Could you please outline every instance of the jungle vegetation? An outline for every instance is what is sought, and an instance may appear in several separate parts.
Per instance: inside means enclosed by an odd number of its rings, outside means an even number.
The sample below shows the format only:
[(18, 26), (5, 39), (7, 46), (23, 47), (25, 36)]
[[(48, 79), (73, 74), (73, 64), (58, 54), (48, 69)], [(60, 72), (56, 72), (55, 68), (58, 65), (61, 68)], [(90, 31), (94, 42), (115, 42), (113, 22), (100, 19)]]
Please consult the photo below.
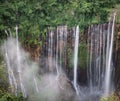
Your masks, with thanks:
[[(115, 5), (120, 3), (120, 0), (0, 0), (0, 43), (11, 34), (13, 35), (11, 36), (15, 36), (15, 30), (14, 28), (17, 24), (19, 28), (19, 39), (21, 43), (25, 46), (28, 46), (32, 44), (35, 45), (41, 45), (42, 43), (40, 39), (40, 35), (41, 36), (45, 39), (45, 34), (47, 31), (47, 27), (51, 26), (55, 28), (56, 26), (61, 25), (69, 25), (67, 26), (72, 27), (78, 25), (79, 25), (82, 30), (89, 25), (95, 23), (103, 23), (108, 21), (108, 17), (111, 11), (111, 9), (115, 8)], [(4, 68), (4, 63), (2, 59), (2, 57), (0, 57), (0, 101), (22, 101), (24, 100), (21, 94), (17, 97), (9, 92), (9, 88), (7, 80), (7, 73), (5, 69)], [(4, 32), (7, 31), (8, 35)], [(102, 100), (104, 101), (108, 101), (108, 100)], [(113, 101), (114, 100), (110, 100), (109, 101)]]

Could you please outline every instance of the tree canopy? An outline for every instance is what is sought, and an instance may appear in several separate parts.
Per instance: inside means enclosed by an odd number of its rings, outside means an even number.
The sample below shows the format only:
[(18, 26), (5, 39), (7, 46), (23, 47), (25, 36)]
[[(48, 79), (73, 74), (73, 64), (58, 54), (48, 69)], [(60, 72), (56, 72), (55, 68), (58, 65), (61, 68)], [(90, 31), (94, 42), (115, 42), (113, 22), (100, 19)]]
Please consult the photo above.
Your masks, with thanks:
[(1, 0), (0, 3), (0, 34), (3, 36), (5, 32), (5, 30), (11, 29), (11, 31), (15, 29), (13, 29), (17, 24), (19, 27), (19, 35), (23, 38), (27, 35), (34, 36), (35, 40), (40, 34), (45, 32), (46, 27), (51, 26), (64, 25), (73, 26), (78, 25), (81, 27), (87, 26), (89, 24), (99, 22), (103, 22), (107, 20), (107, 16), (109, 12), (109, 10), (107, 9), (114, 7), (115, 4), (120, 2), (118, 1), (120, 0)]

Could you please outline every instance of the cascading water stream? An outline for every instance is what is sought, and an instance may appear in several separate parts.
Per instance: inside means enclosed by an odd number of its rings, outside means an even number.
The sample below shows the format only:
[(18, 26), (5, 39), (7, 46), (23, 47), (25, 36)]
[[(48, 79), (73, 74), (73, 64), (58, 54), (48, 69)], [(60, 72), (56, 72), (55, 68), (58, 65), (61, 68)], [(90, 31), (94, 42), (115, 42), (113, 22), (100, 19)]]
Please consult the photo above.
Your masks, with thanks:
[(61, 27), (59, 30), (60, 34), (59, 32), (59, 44), (60, 50), (59, 54), (60, 58), (60, 69), (62, 66), (62, 58), (63, 46), (63, 39), (64, 31), (64, 27)]
[(57, 75), (58, 77), (60, 73), (59, 74), (58, 62), (58, 47), (59, 43), (58, 45), (59, 39), (58, 41), (59, 36), (58, 33), (58, 29), (57, 27), (56, 39), (57, 37), (56, 46), (56, 57), (55, 55), (56, 61), (55, 59), (56, 63), (56, 67)]
[[(88, 59), (89, 59), (89, 66), (88, 67), (89, 69), (88, 69), (88, 81), (89, 81), (89, 88), (90, 88), (90, 93), (92, 93), (92, 89), (93, 89), (92, 74), (91, 73), (92, 73), (92, 59), (93, 57), (92, 57), (92, 53), (94, 52), (92, 51), (93, 48), (92, 47), (93, 46), (93, 39), (92, 38), (93, 33), (91, 33), (91, 28), (92, 26), (89, 28), (89, 30), (88, 30), (88, 38), (90, 37), (90, 39), (88, 40), (88, 47), (89, 47), (90, 55)], [(89, 41), (90, 40), (90, 42)], [(91, 40), (90, 40), (91, 39)]]
[[(10, 72), (12, 72), (9, 61), (8, 56), (7, 52), (6, 54), (5, 52), (6, 57), (6, 61), (7, 65), (8, 75), (10, 86), (10, 87), (14, 87), (13, 86), (12, 76)], [(12, 91), (13, 93), (13, 90)]]
[(35, 77), (34, 75), (34, 77), (33, 80), (34, 78), (35, 89), (38, 94), (39, 90), (39, 89), (37, 81)]
[[(106, 39), (107, 35), (106, 37), (107, 31), (107, 29), (104, 34), (102, 36), (103, 45), (102, 54), (103, 52), (102, 57), (103, 57), (101, 66), (102, 66), (101, 72), (102, 70), (101, 75), (103, 81), (104, 81), (105, 68), (106, 62), (106, 41), (107, 37)], [(105, 82), (101, 82), (101, 85), (104, 85), (104, 83)], [(109, 29), (109, 25), (108, 23), (108, 27)], [(106, 25), (105, 24), (105, 26), (106, 26)], [(105, 31), (105, 28), (104, 29)], [(101, 43), (101, 45), (102, 45), (102, 44)], [(103, 90), (103, 87), (102, 88)]]
[[(12, 69), (10, 65), (9, 57), (8, 56), (7, 50), (5, 47), (6, 53), (5, 54), (7, 66), (8, 74), (9, 81), (12, 92), (16, 94), (14, 95), (17, 95), (17, 83)], [(6, 45), (4, 46), (6, 47)]]
[(62, 68), (63, 64), (65, 63), (64, 59), (66, 58), (64, 54), (65, 54), (66, 47), (65, 49), (67, 41), (67, 26), (60, 26), (58, 27), (59, 31), (58, 29), (59, 35), (59, 46), (58, 44), (59, 48), (59, 57), (60, 63), (59, 61), (60, 70), (61, 72)]
[(97, 101), (98, 99), (97, 97), (97, 100), (95, 96), (99, 96), (103, 95), (104, 96), (108, 96), (112, 90), (111, 88), (113, 87), (112, 80), (111, 82), (113, 66), (112, 55), (114, 36), (114, 31), (115, 19), (115, 15), (114, 13), (112, 24), (111, 22), (103, 24), (95, 25), (90, 26), (88, 29), (88, 37), (87, 42), (89, 55), (88, 53), (88, 69), (87, 73), (89, 88), (91, 97), (92, 96), (94, 96), (91, 101), (93, 100)]
[(16, 41), (17, 47), (16, 45), (17, 49), (17, 70), (19, 79), (20, 87), (21, 90), (24, 96), (26, 97), (27, 95), (23, 84), (22, 81), (21, 72), (22, 74), (21, 65), (21, 59), (20, 55), (21, 57), (20, 53), (18, 39), (18, 27), (17, 24), (15, 28), (16, 32)]
[(74, 46), (75, 44), (74, 51), (74, 77), (73, 84), (76, 91), (77, 95), (79, 95), (79, 91), (77, 85), (78, 85), (77, 82), (77, 69), (78, 57), (78, 53), (79, 39), (79, 26), (77, 26), (75, 30), (75, 41)]
[[(113, 16), (113, 21), (112, 28), (111, 37), (110, 41), (109, 40), (108, 38), (107, 42), (108, 41), (107, 45), (107, 51), (106, 55), (107, 53), (106, 60), (106, 67), (105, 80), (105, 93), (104, 91), (105, 96), (108, 96), (110, 93), (111, 81), (111, 77), (112, 63), (112, 56), (113, 48), (114, 34), (115, 18), (116, 14), (115, 12)], [(109, 28), (108, 30), (108, 36), (109, 34)], [(110, 43), (109, 45), (108, 43), (109, 43), (110, 42)], [(109, 36), (107, 37), (109, 38)]]
[[(78, 81), (76, 81), (80, 79), (77, 76), (77, 75), (78, 70), (82, 70), (77, 68), (78, 61), (78, 57), (79, 37), (79, 28), (78, 26), (74, 28), (75, 29), (69, 31), (66, 26), (60, 26), (56, 28), (58, 29), (54, 31), (50, 31), (48, 34), (48, 41), (45, 41), (45, 45), (48, 46), (46, 55), (45, 55), (48, 61), (45, 61), (46, 65), (45, 70), (47, 66), (49, 70), (45, 75), (50, 72), (50, 74), (54, 75), (56, 77), (53, 81), (51, 83), (51, 78), (49, 78), (45, 81), (50, 81), (51, 85), (55, 80), (56, 83), (56, 79), (57, 78), (57, 85), (60, 89), (64, 90), (64, 87), (60, 84), (64, 83), (62, 81), (60, 82), (63, 73), (62, 69), (68, 69), (72, 70), (67, 72), (71, 73), (73, 69), (73, 73), (70, 79), (73, 77), (73, 86), (75, 90), (77, 95), (79, 95), (80, 100), (84, 101), (88, 101), (88, 98), (90, 98), (90, 101), (98, 101), (98, 96), (102, 96), (103, 91), (106, 96), (111, 92), (111, 74), (112, 62), (113, 42), (114, 38), (113, 38), (115, 18), (115, 13), (114, 15), (112, 24), (111, 22), (103, 24), (95, 25), (90, 26), (88, 30), (88, 36), (87, 43), (88, 47), (87, 52), (89, 53), (87, 59), (88, 59), (86, 64), (88, 63), (87, 73), (86, 78), (88, 78), (88, 86), (85, 86), (85, 90), (81, 85), (78, 85)], [(35, 68), (36, 70), (28, 70), (30, 69), (28, 64), (30, 64), (26, 62), (27, 58), (22, 59), (22, 55), (24, 57), (23, 52), (19, 45), (18, 40), (18, 28), (16, 25), (16, 41), (14, 50), (16, 53), (14, 57), (18, 57), (15, 59), (16, 63), (12, 65), (14, 62), (14, 58), (12, 61), (8, 48), (5, 49), (5, 57), (7, 65), (9, 82), (11, 87), (14, 87), (15, 90), (12, 89), (12, 92), (18, 93), (19, 89), (21, 90), (25, 98), (31, 89), (35, 94), (35, 90), (39, 94), (45, 85), (43, 83), (43, 87), (40, 87), (39, 83), (40, 83), (37, 73), (36, 73), (37, 69)], [(71, 57), (71, 53), (74, 53), (74, 58), (73, 60), (74, 64), (74, 68), (69, 68), (69, 64), (71, 61), (66, 60)], [(31, 85), (29, 85), (33, 87), (27, 87), (25, 83), (28, 83), (27, 79), (30, 80), (32, 79), (33, 81)], [(29, 78), (27, 74), (25, 76), (25, 72), (29, 72), (27, 73), (32, 75)], [(67, 56), (68, 54), (68, 46), (69, 48), (69, 56)], [(46, 72), (43, 67), (43, 73)], [(10, 44), (11, 47), (15, 44)], [(82, 40), (81, 36), (79, 40)], [(89, 95), (87, 99), (86, 95)], [(40, 75), (43, 76), (42, 72)], [(25, 63), (24, 65), (21, 63)], [(24, 75), (21, 74), (24, 73)], [(81, 83), (80, 80), (79, 83)], [(55, 63), (54, 61), (55, 58)]]
[(63, 35), (64, 37), (64, 41), (63, 39), (64, 43), (64, 49), (63, 47), (64, 51), (63, 49), (64, 53), (63, 57), (64, 61), (63, 59), (64, 63), (64, 67), (66, 68), (67, 62), (66, 64), (67, 58), (67, 52), (66, 54), (67, 48), (67, 39), (68, 37), (67, 26), (65, 26), (65, 30)]
[(52, 71), (54, 70), (52, 70), (53, 66), (53, 62), (52, 64), (53, 56), (53, 47), (52, 49), (53, 45), (53, 32), (51, 30), (49, 33), (49, 41), (48, 52), (48, 56), (49, 66), (49, 70)]

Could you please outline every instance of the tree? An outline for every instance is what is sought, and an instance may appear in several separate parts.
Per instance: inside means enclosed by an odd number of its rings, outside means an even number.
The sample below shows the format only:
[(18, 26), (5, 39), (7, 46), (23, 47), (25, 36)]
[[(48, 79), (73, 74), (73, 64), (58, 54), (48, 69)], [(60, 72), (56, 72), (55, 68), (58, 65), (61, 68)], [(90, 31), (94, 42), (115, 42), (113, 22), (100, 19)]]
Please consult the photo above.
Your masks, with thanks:
[(1, 22), (0, 29), (0, 34), (4, 36), (5, 30), (6, 29), (10, 28), (13, 35), (15, 35), (14, 30), (15, 25), (16, 27), (16, 23), (19, 27), (19, 35), (23, 42), (26, 40), (28, 36), (31, 37), (31, 43), (39, 42), (38, 37), (44, 33), (46, 32), (46, 27), (51, 26), (64, 25), (73, 26), (78, 25), (82, 28), (92, 23), (103, 22), (107, 20), (108, 13), (109, 13), (108, 9), (112, 7), (119, 1), (117, 0), (40, 0), (40, 3), (39, 0), (1, 0), (0, 3), (0, 24)]

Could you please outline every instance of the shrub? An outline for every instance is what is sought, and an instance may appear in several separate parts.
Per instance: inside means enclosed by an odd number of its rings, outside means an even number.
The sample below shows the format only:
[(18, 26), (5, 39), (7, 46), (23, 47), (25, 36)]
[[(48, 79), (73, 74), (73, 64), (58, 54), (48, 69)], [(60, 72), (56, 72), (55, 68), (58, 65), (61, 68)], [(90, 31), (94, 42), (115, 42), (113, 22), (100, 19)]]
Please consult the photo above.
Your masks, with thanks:
[(12, 94), (5, 92), (7, 93), (5, 93), (1, 91), (0, 92), (0, 101), (24, 101), (24, 98), (21, 93), (16, 96)]
[(104, 97), (99, 100), (101, 101), (120, 101), (120, 98), (114, 94), (112, 94), (112, 95), (106, 98), (104, 98)]

